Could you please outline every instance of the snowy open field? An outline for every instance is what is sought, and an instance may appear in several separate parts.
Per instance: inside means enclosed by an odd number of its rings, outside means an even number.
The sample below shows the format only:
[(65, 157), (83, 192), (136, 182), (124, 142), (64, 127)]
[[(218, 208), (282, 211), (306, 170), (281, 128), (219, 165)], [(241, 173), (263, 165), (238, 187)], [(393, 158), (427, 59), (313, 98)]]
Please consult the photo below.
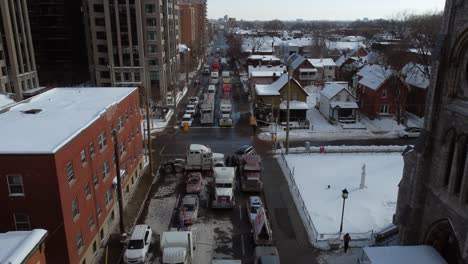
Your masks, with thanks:
[[(294, 173), (294, 179), (320, 239), (320, 234), (335, 234), (339, 232), (343, 199), (340, 192), (346, 188), (349, 192), (349, 197), (346, 202), (343, 228), (343, 232), (356, 233), (365, 233), (372, 230), (377, 231), (391, 223), (396, 206), (398, 188), (398, 184), (402, 176), (403, 168), (403, 159), (401, 153), (362, 153), (296, 154), (284, 156), (290, 168)], [(363, 164), (366, 164), (366, 188), (359, 189)]]

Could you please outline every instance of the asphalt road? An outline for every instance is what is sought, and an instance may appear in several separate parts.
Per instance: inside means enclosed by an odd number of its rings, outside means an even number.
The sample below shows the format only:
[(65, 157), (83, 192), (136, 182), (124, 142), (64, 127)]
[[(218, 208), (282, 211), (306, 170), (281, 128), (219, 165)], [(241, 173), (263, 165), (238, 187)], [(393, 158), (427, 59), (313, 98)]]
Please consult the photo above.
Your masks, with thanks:
[[(275, 158), (269, 152), (272, 146), (270, 142), (257, 140), (249, 123), (249, 105), (246, 95), (240, 91), (234, 91), (233, 102), (234, 127), (230, 128), (220, 128), (216, 123), (212, 126), (201, 126), (197, 117), (187, 132), (177, 128), (169, 128), (157, 135), (153, 142), (153, 147), (157, 153), (157, 162), (176, 157), (183, 157), (188, 145), (193, 144), (201, 144), (208, 145), (215, 152), (231, 155), (241, 146), (247, 144), (254, 145), (258, 153), (262, 156), (264, 172), (263, 174), (264, 188), (262, 195), (271, 224), (275, 246), (278, 248), (282, 263), (315, 263), (319, 252), (311, 246), (307, 240), (306, 231), (303, 225), (291, 195), (285, 178)], [(247, 217), (246, 206), (249, 195), (236, 191), (237, 205), (233, 210), (214, 211), (206, 206), (202, 206), (203, 221), (212, 224), (222, 220), (228, 222), (223, 224), (229, 226), (229, 232), (216, 228), (214, 233), (216, 245), (214, 249), (215, 253), (232, 257), (243, 260), (243, 263), (252, 263), (254, 246), (251, 236), (251, 227)], [(312, 146), (331, 145), (400, 145), (413, 144), (414, 140), (397, 140), (345, 140), (321, 142), (317, 141), (310, 141)], [(205, 92), (208, 84), (209, 76), (198, 75), (203, 84), (200, 88), (190, 87), (188, 96), (199, 96)], [(171, 122), (178, 125), (187, 104), (186, 97), (179, 106), (178, 117)], [(222, 81), (219, 82), (216, 99), (216, 111), (219, 107), (219, 103), (222, 93)], [(214, 52), (219, 47), (225, 48), (225, 44), (221, 34), (215, 42)], [(306, 140), (291, 142), (290, 147), (304, 146)], [(182, 188), (177, 188), (179, 193), (183, 192)], [(213, 60), (209, 57), (208, 64)]]

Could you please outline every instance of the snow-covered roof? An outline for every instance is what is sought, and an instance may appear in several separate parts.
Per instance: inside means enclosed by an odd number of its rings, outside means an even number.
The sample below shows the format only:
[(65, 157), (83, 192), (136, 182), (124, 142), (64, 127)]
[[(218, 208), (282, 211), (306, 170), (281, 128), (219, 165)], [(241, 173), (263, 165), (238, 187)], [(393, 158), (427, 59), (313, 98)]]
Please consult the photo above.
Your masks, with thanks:
[(345, 62), (346, 62), (349, 57), (345, 56), (347, 55), (342, 55), (341, 57), (336, 60), (335, 64), (339, 67)]
[(280, 61), (280, 59), (273, 55), (251, 55), (247, 58), (250, 60), (254, 60), (269, 61)]
[(285, 74), (286, 67), (284, 66), (257, 66), (255, 67), (251, 65), (248, 68), (248, 72), (250, 77), (266, 77), (281, 76), (284, 72)]
[(189, 51), (190, 51), (190, 47), (189, 49), (188, 46), (184, 44), (179, 44), (178, 49), (179, 47), (179, 52), (183, 53)]
[[(283, 87), (288, 83), (288, 76), (287, 74), (283, 74), (280, 78), (273, 83), (269, 85), (257, 85), (255, 86), (256, 94), (260, 96), (269, 96), (280, 95), (279, 90)], [(291, 81), (298, 82), (293, 78), (291, 78)]]
[(320, 93), (326, 97), (326, 98), (331, 99), (334, 97), (343, 90), (347, 89), (346, 88), (339, 84), (335, 83), (330, 83), (329, 85), (328, 83)]
[(295, 54), (290, 55), (287, 60), (291, 67), (291, 68), (293, 71), (297, 69), (297, 68), (307, 59), (302, 56), (294, 53)]
[(418, 246), (397, 246), (375, 247), (364, 247), (363, 250), (365, 254), (369, 260), (371, 264), (392, 264), (396, 263), (401, 264), (412, 264), (416, 263), (433, 264), (445, 264), (447, 263), (433, 247), (424, 245)]
[[(426, 75), (424, 66), (420, 64), (410, 63), (408, 63), (408, 64), (404, 66), (402, 70), (402, 74), (406, 76), (405, 80), (407, 84), (423, 89), (427, 89), (429, 86), (429, 79)], [(429, 68), (429, 72), (430, 70), (430, 66)]]
[(2, 109), (12, 105), (16, 102), (6, 95), (2, 94), (0, 94), (0, 109)]
[(47, 235), (47, 231), (42, 229), (35, 229), (31, 231), (13, 231), (4, 233), (0, 233), (0, 263), (23, 263), (31, 252), (44, 240)]
[(253, 47), (254, 48), (256, 52), (272, 52), (272, 44), (276, 45), (282, 42), (281, 38), (276, 37), (272, 38), (273, 37), (247, 37), (242, 39), (242, 51), (245, 52), (252, 52)]
[(358, 42), (338, 41), (328, 41), (327, 40), (326, 45), (329, 50), (348, 51), (352, 50), (356, 51), (357, 50), (361, 47), (365, 47), (364, 46), (362, 42)]
[[(288, 107), (292, 110), (308, 110), (309, 108), (306, 102), (300, 101), (290, 101), (290, 106)], [(280, 105), (280, 109), (283, 110), (287, 109), (287, 103), (286, 101), (282, 101)]]
[(0, 137), (9, 139), (0, 141), (0, 153), (7, 154), (47, 154), (54, 153), (102, 116), (111, 108), (127, 97), (133, 92), (138, 88), (55, 88), (30, 99), (19, 103), (6, 111), (0, 114)]
[(331, 108), (349, 109), (358, 109), (358, 106), (356, 102), (349, 102), (339, 101), (335, 101), (330, 103)]
[(358, 83), (374, 90), (378, 90), (384, 83), (388, 78), (392, 76), (393, 72), (390, 68), (386, 68), (385, 66), (374, 64), (372, 65), (368, 64), (370, 65), (366, 65), (356, 74), (361, 77), (363, 78)]
[(311, 64), (315, 67), (323, 67), (336, 66), (335, 62), (330, 58), (323, 58), (319, 59), (308, 59)]

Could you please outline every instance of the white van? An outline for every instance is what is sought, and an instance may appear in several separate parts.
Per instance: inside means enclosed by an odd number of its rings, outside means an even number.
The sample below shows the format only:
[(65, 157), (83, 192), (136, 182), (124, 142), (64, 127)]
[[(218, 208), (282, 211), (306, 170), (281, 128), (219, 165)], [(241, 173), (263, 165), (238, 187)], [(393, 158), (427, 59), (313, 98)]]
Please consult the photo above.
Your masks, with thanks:
[(208, 88), (208, 93), (213, 94), (217, 93), (216, 92), (216, 86), (214, 85), (209, 85)]
[(151, 228), (147, 225), (136, 225), (133, 231), (129, 241), (124, 255), (124, 259), (125, 263), (145, 263), (151, 242), (152, 238), (152, 232)]

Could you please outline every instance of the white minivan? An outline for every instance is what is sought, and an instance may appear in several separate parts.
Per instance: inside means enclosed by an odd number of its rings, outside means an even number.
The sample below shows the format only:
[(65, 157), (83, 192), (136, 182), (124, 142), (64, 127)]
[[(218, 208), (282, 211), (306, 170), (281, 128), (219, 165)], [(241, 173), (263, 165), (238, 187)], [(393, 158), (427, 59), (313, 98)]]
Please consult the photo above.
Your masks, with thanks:
[(217, 93), (216, 92), (216, 86), (214, 85), (209, 85), (208, 88), (208, 93), (213, 94)]
[(152, 238), (152, 232), (151, 228), (147, 225), (135, 225), (133, 232), (128, 243), (127, 248), (124, 255), (124, 259), (125, 263), (145, 263), (151, 242)]

